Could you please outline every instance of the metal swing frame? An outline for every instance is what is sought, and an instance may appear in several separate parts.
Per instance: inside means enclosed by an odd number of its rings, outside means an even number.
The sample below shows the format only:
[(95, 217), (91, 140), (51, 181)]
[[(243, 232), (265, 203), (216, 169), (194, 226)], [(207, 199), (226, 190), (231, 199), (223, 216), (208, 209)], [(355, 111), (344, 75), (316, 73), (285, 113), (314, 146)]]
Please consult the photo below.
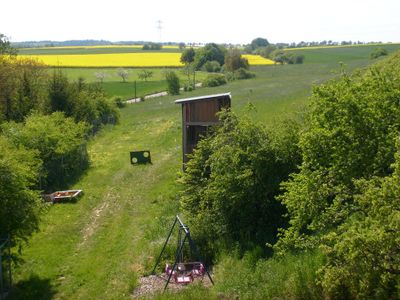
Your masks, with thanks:
[[(162, 255), (164, 252), (172, 234), (175, 227), (178, 222), (179, 224), (178, 243), (177, 252), (176, 250), (175, 260), (172, 269), (169, 274), (167, 281), (164, 287), (164, 293), (167, 288), (169, 284), (174, 271), (176, 271), (178, 263), (180, 263), (183, 257), (183, 248), (186, 241), (188, 241), (191, 251), (193, 251), (197, 260), (203, 264), (205, 272), (213, 285), (215, 285), (208, 271), (208, 269), (200, 255), (195, 243), (191, 237), (189, 229), (181, 220), (177, 214), (176, 216), (174, 222), (170, 230), (166, 240), (160, 253), (158, 257), (155, 265), (152, 271), (152, 274), (155, 275), (155, 271), (160, 262)], [(184, 235), (183, 240), (182, 237), (183, 233)]]

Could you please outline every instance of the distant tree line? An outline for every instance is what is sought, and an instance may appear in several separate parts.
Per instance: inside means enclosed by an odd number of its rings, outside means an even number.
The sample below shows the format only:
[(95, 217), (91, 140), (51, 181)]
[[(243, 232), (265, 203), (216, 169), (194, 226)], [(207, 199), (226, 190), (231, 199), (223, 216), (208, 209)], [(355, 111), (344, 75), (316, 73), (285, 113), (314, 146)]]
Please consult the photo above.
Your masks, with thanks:
[[(45, 40), (41, 41), (34, 41), (14, 42), (10, 45), (15, 48), (24, 48), (47, 47), (52, 47), (75, 46), (90, 46), (109, 45), (109, 46), (116, 45), (114, 46), (123, 45), (144, 45), (155, 44), (148, 41), (123, 41), (113, 42), (105, 40), (74, 40), (60, 41)], [(174, 42), (163, 42), (161, 43), (156, 43), (162, 46), (165, 45), (177, 45), (181, 48), (185, 48), (186, 44), (182, 42), (178, 43)]]
[(287, 52), (282, 49), (287, 47), (287, 45), (281, 43), (279, 44), (270, 44), (267, 39), (263, 38), (255, 38), (250, 44), (246, 46), (244, 51), (247, 53), (256, 54), (272, 60), (278, 64), (302, 64), (304, 60), (304, 56), (291, 51), (292, 52)]
[(221, 45), (210, 43), (201, 48), (195, 49), (191, 47), (184, 50), (181, 56), (181, 62), (185, 64), (184, 72), (188, 77), (188, 85), (192, 88), (195, 82), (191, 81), (190, 72), (194, 75), (196, 70), (203, 70), (210, 73), (220, 73), (218, 74), (211, 74), (204, 80), (203, 85), (206, 86), (215, 86), (223, 84), (230, 80), (251, 78), (255, 76), (254, 74), (248, 71), (249, 65), (247, 59), (243, 58), (240, 50), (236, 48), (228, 49)]
[(147, 43), (143, 45), (142, 50), (161, 50), (162, 48), (162, 44), (158, 43)]

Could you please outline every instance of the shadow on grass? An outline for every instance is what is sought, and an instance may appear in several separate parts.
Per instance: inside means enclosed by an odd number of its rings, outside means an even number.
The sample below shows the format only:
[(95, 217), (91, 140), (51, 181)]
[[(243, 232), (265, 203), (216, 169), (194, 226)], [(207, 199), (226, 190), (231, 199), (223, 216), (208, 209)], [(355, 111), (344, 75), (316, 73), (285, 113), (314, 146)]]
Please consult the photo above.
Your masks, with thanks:
[(14, 299), (18, 299), (31, 300), (29, 299), (46, 300), (53, 299), (53, 296), (57, 293), (52, 285), (51, 286), (50, 279), (44, 278), (40, 278), (37, 274), (32, 274), (27, 280), (23, 280), (17, 283), (12, 289), (6, 300)]

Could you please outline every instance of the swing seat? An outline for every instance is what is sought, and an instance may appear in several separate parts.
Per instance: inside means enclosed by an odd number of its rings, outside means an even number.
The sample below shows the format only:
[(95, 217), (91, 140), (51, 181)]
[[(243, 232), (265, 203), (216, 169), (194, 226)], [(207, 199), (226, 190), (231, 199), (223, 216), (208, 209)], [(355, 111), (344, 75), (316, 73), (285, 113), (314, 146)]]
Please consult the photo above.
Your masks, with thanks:
[(187, 275), (178, 276), (175, 278), (175, 282), (179, 284), (187, 284), (193, 282), (193, 276), (191, 274)]

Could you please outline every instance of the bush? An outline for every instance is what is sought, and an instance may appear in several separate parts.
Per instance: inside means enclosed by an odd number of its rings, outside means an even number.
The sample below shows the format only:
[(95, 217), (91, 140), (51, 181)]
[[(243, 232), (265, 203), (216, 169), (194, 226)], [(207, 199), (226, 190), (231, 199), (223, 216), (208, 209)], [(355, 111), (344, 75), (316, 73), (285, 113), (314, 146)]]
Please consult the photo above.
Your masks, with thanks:
[(239, 80), (244, 79), (254, 78), (255, 77), (255, 73), (253, 73), (243, 68), (239, 68), (241, 69), (237, 69), (234, 73), (235, 78)]
[(119, 119), (119, 113), (117, 109), (113, 106), (111, 102), (105, 99), (103, 94), (95, 91), (93, 92), (85, 90), (78, 94), (75, 102), (74, 109), (74, 119), (78, 122), (83, 121), (90, 125), (92, 130), (93, 134), (97, 132), (101, 127), (103, 125), (110, 124), (114, 124), (118, 123)]
[(119, 97), (114, 97), (113, 100), (112, 100), (116, 107), (120, 108), (124, 108), (126, 106), (126, 102), (121, 99), (123, 98)]
[(180, 83), (179, 78), (176, 74), (176, 73), (172, 71), (168, 71), (165, 76), (166, 76), (167, 86), (168, 93), (171, 95), (178, 95), (180, 91)]
[(204, 47), (200, 48), (195, 51), (194, 61), (194, 65), (197, 70), (198, 70), (203, 67), (204, 64), (208, 61), (216, 61), (221, 65), (225, 64), (224, 63), (224, 59), (226, 51), (226, 49), (222, 46), (213, 43), (207, 44)]
[(373, 59), (375, 59), (379, 57), (388, 55), (388, 51), (386, 49), (379, 47), (380, 48), (376, 48), (370, 55), (370, 58)]
[(86, 135), (89, 127), (83, 122), (77, 123), (71, 118), (66, 118), (62, 112), (57, 112), (50, 115), (46, 115), (34, 114), (26, 118), (25, 124), (19, 123), (10, 123), (2, 125), (3, 133), (18, 147), (24, 147), (38, 152), (38, 156), (43, 163), (43, 168), (41, 171), (41, 184), (43, 189), (50, 191), (54, 189), (65, 188), (68, 182), (74, 180), (77, 176), (81, 175), (82, 170), (88, 166), (88, 156), (86, 148)]
[(41, 166), (41, 162), (38, 158), (38, 153), (34, 150), (28, 150), (21, 146), (17, 147), (4, 137), (0, 135), (0, 193), (1, 197), (0, 214), (0, 237), (3, 238), (10, 233), (14, 245), (21, 240), (26, 240), (32, 233), (38, 229), (40, 206), (41, 208), (41, 201), (37, 185), (39, 171)]
[(207, 61), (203, 66), (205, 71), (208, 72), (220, 72), (221, 70), (221, 66), (218, 61)]
[(274, 243), (278, 227), (285, 225), (282, 216), (284, 212), (281, 205), (273, 198), (279, 193), (279, 185), (281, 181), (286, 179), (289, 173), (295, 170), (299, 160), (295, 150), (291, 151), (288, 149), (297, 149), (296, 142), (297, 131), (296, 126), (276, 128), (281, 133), (275, 136), (269, 133), (257, 123), (253, 122), (247, 117), (240, 119), (232, 113), (225, 113), (221, 115), (223, 124), (214, 134), (201, 140), (197, 146), (192, 157), (186, 165), (186, 169), (181, 179), (183, 186), (183, 192), (181, 200), (182, 206), (193, 231), (205, 251), (211, 256), (219, 252), (237, 245), (240, 250), (251, 249), (256, 245), (262, 246), (265, 251), (265, 242)]
[(148, 43), (143, 45), (142, 50), (160, 50), (162, 49), (162, 45), (157, 43)]
[(193, 89), (194, 89), (192, 84), (185, 84), (183, 88), (185, 92), (186, 91), (190, 91), (188, 92), (193, 91)]
[(359, 210), (333, 233), (329, 234), (324, 238), (322, 247), (328, 256), (328, 262), (320, 271), (322, 286), (335, 298), (341, 298), (345, 297), (356, 299), (395, 299), (400, 293), (400, 280), (399, 276), (400, 264), (400, 252), (398, 248), (400, 244), (400, 223), (396, 221), (400, 219), (400, 170), (400, 153), (396, 154), (395, 172), (392, 176), (357, 181), (356, 186), (359, 192), (354, 200)]
[(227, 71), (232, 72), (239, 69), (248, 69), (249, 65), (248, 60), (242, 57), (240, 51), (237, 49), (231, 49), (226, 53), (224, 63), (224, 70)]
[(296, 53), (290, 52), (286, 52), (280, 49), (277, 49), (270, 53), (271, 60), (272, 59), (276, 62), (274, 63), (278, 63), (285, 64), (283, 63), (292, 64), (302, 64), (304, 61), (304, 55), (297, 55)]
[(321, 234), (334, 230), (360, 207), (354, 200), (354, 181), (362, 178), (369, 179), (375, 176), (386, 176), (391, 173), (396, 151), (396, 140), (400, 131), (400, 107), (398, 99), (400, 99), (400, 53), (392, 59), (372, 67), (363, 73), (357, 72), (352, 75), (342, 74), (341, 78), (314, 88), (312, 94), (308, 128), (299, 139), (304, 160), (299, 173), (292, 175), (291, 179), (283, 186), (286, 191), (281, 199), (289, 211), (291, 225), (280, 240), (281, 244), (291, 248), (311, 248), (319, 245)]
[(214, 87), (226, 84), (227, 82), (224, 74), (209, 74), (205, 79), (203, 82), (203, 86), (206, 87)]

